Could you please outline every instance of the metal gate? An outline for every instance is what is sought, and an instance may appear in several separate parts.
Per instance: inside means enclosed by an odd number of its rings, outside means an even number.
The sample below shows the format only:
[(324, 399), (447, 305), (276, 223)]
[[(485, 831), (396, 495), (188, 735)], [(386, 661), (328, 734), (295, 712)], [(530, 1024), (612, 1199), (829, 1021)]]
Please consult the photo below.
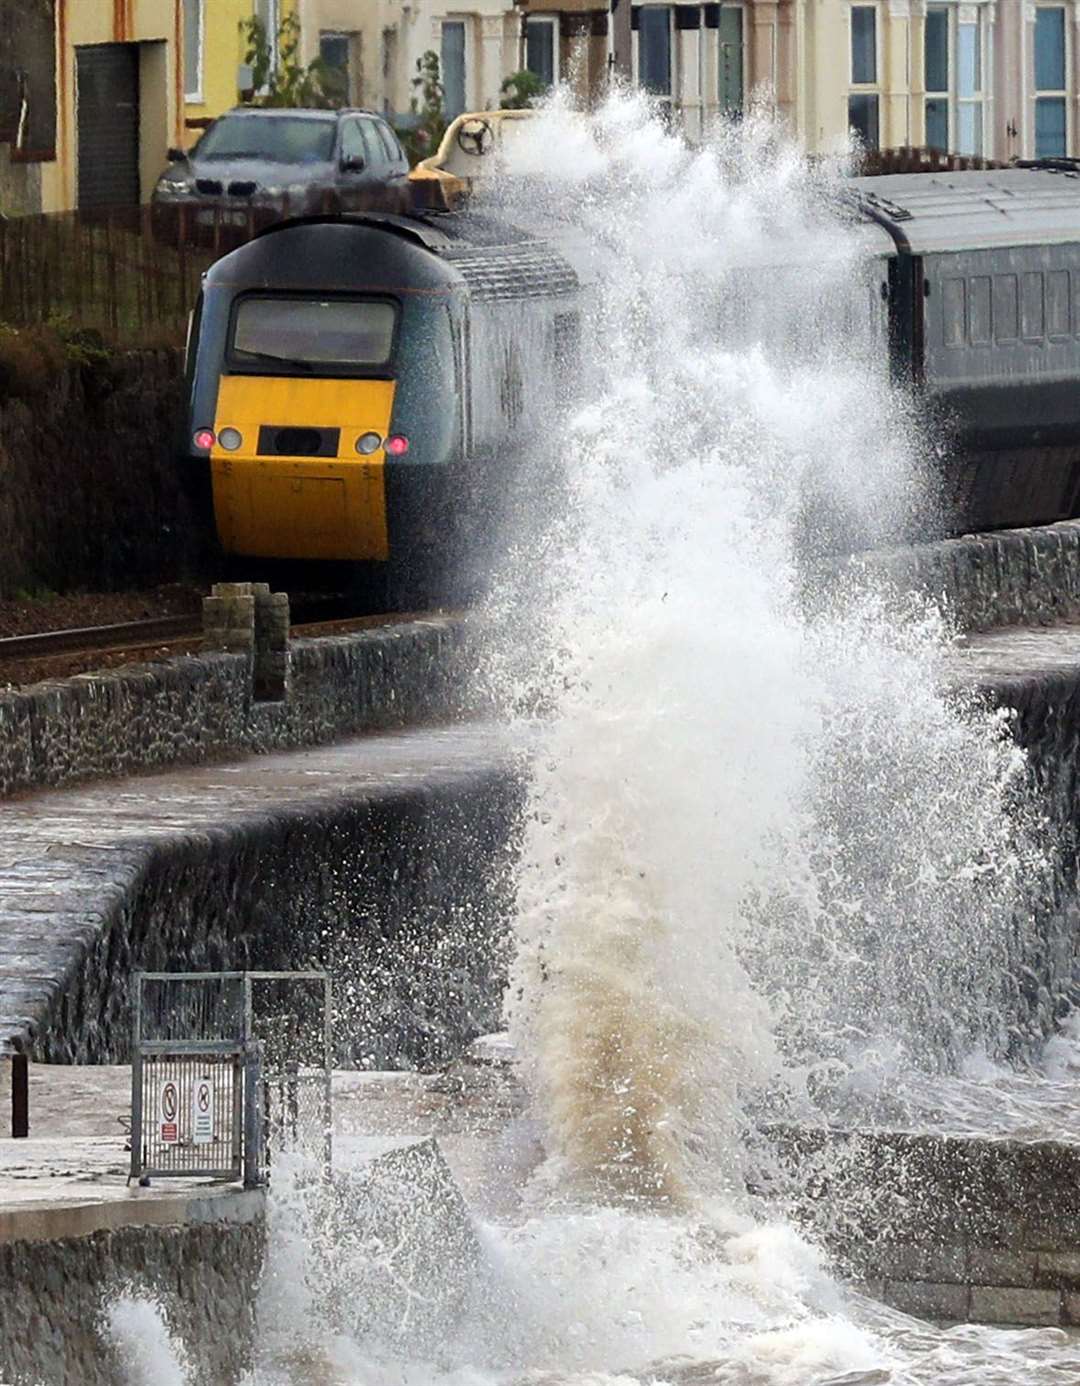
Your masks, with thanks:
[(141, 202), (139, 131), (140, 115), (139, 50), (136, 44), (103, 44), (77, 47), (78, 207), (133, 206)]
[(135, 974), (132, 1098), (131, 1178), (146, 1182), (155, 1177), (185, 1176), (243, 1180), (248, 1188), (265, 1182), (275, 1155), (297, 1150), (328, 1173), (331, 1159), (331, 997), (329, 980), (324, 973), (221, 972), (217, 973), (139, 973)]

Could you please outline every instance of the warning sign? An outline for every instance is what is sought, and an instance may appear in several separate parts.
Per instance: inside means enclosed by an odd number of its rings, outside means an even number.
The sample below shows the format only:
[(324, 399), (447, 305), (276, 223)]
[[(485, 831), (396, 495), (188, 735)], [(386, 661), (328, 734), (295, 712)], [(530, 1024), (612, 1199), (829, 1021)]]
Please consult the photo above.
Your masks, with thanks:
[(200, 1078), (195, 1082), (192, 1094), (192, 1122), (193, 1142), (197, 1145), (211, 1144), (213, 1140), (214, 1124), (214, 1112), (213, 1089), (209, 1078)]
[(179, 1096), (176, 1082), (169, 1081), (163, 1084), (159, 1093), (159, 1113), (160, 1141), (164, 1144), (177, 1144), (179, 1140), (178, 1118), (179, 1104)]

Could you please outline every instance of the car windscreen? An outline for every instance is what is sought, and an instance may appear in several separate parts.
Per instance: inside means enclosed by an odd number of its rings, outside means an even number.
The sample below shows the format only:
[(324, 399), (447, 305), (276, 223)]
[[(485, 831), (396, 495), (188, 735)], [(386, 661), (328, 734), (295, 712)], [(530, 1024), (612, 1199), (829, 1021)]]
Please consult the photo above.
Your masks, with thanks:
[(204, 134), (193, 155), (198, 159), (260, 159), (275, 162), (296, 163), (329, 161), (332, 157), (336, 128), (335, 120), (290, 117), (227, 116), (220, 119)]
[(355, 300), (245, 297), (238, 303), (234, 317), (231, 347), (235, 363), (272, 364), (276, 359), (289, 364), (377, 367), (386, 365), (390, 359), (397, 312), (394, 304), (386, 300)]

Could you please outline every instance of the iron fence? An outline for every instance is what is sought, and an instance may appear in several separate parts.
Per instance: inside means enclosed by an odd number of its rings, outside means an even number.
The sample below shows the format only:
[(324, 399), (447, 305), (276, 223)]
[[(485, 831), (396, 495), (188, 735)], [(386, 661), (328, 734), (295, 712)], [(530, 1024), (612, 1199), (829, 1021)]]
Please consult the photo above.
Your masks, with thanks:
[(140, 973), (135, 976), (132, 1094), (131, 1178), (147, 1183), (154, 1177), (195, 1176), (242, 1180), (249, 1187), (264, 1183), (275, 1155), (298, 1150), (328, 1173), (331, 1159), (331, 1112), (330, 983), (325, 973), (220, 972), (216, 973)]

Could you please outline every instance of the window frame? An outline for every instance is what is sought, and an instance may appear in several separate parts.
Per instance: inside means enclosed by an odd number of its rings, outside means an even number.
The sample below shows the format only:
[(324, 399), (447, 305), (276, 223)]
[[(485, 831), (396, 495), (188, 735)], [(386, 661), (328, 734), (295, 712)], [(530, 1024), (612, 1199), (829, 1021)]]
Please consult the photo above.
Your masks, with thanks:
[[(925, 27), (922, 60), (923, 95), (923, 142), (930, 145), (928, 109), (931, 102), (944, 102), (946, 119), (946, 152), (965, 156), (984, 157), (988, 146), (988, 132), (993, 94), (992, 87), (992, 26), (987, 5), (972, 6), (975, 18), (962, 17), (961, 10), (968, 12), (969, 6), (954, 3), (935, 3), (927, 6), (927, 20), (931, 13), (944, 16), (946, 41), (946, 86), (932, 89), (928, 86), (926, 36)], [(962, 95), (960, 89), (960, 30), (964, 26), (975, 30), (978, 64), (978, 87), (971, 95)], [(961, 108), (976, 109), (977, 149), (963, 149), (960, 144)]]
[[(848, 81), (845, 97), (846, 128), (850, 132), (857, 130), (851, 118), (852, 99), (866, 99), (874, 111), (875, 140), (873, 144), (867, 143), (867, 149), (880, 149), (882, 136), (881, 126), (882, 96), (881, 84), (883, 29), (880, 4), (875, 0), (871, 4), (862, 0), (847, 5), (847, 59)], [(874, 70), (873, 81), (855, 82), (855, 31), (853, 15), (856, 9), (872, 12), (874, 19), (874, 43), (873, 48)]]
[(469, 81), (472, 55), (470, 49), (470, 31), (469, 16), (458, 12), (444, 14), (439, 20), (439, 42), (440, 76), (445, 91), (445, 64), (443, 44), (447, 25), (461, 26), (462, 34), (462, 112), (450, 112), (448, 107), (444, 108), (448, 122), (458, 114), (470, 111)]
[[(184, 43), (183, 66), (184, 103), (194, 105), (205, 104), (205, 92), (206, 13), (206, 0), (184, 0), (182, 14)], [(188, 91), (188, 76), (187, 21), (190, 8), (196, 16), (197, 40), (197, 84), (194, 90)]]
[[(1067, 157), (1072, 144), (1074, 128), (1074, 118), (1071, 108), (1070, 89), (1073, 80), (1074, 60), (1074, 43), (1070, 18), (1073, 11), (1071, 6), (1058, 3), (1035, 4), (1035, 16), (1032, 23), (1031, 53), (1032, 151), (1035, 157)], [(1036, 39), (1039, 11), (1059, 11), (1062, 16), (1063, 49), (1062, 60), (1064, 87), (1059, 89), (1040, 88), (1037, 84), (1038, 70)], [(1038, 148), (1038, 112), (1040, 100), (1060, 102), (1064, 111), (1064, 148), (1061, 154), (1041, 154)]]
[[(716, 37), (716, 77), (715, 90), (718, 110), (723, 118), (735, 121), (743, 119), (746, 108), (746, 4), (739, 3), (718, 5), (715, 29)], [(725, 81), (725, 54), (738, 47), (739, 97), (737, 107), (725, 104)], [(737, 46), (724, 41), (722, 27), (724, 15), (730, 12), (738, 18), (739, 40)]]
[[(635, 83), (637, 87), (659, 101), (672, 102), (677, 85), (677, 43), (675, 37), (675, 6), (679, 0), (671, 0), (665, 4), (643, 4), (634, 7), (632, 13), (637, 19), (637, 42), (635, 58)], [(667, 91), (659, 91), (645, 85), (642, 78), (642, 21), (646, 11), (665, 11), (667, 18)]]
[(522, 69), (531, 71), (527, 66), (528, 42), (528, 31), (530, 26), (547, 28), (551, 36), (552, 62), (552, 74), (551, 87), (557, 87), (561, 79), (560, 64), (560, 20), (558, 14), (548, 13), (529, 13), (523, 16), (522, 31), (522, 52), (521, 63)]

